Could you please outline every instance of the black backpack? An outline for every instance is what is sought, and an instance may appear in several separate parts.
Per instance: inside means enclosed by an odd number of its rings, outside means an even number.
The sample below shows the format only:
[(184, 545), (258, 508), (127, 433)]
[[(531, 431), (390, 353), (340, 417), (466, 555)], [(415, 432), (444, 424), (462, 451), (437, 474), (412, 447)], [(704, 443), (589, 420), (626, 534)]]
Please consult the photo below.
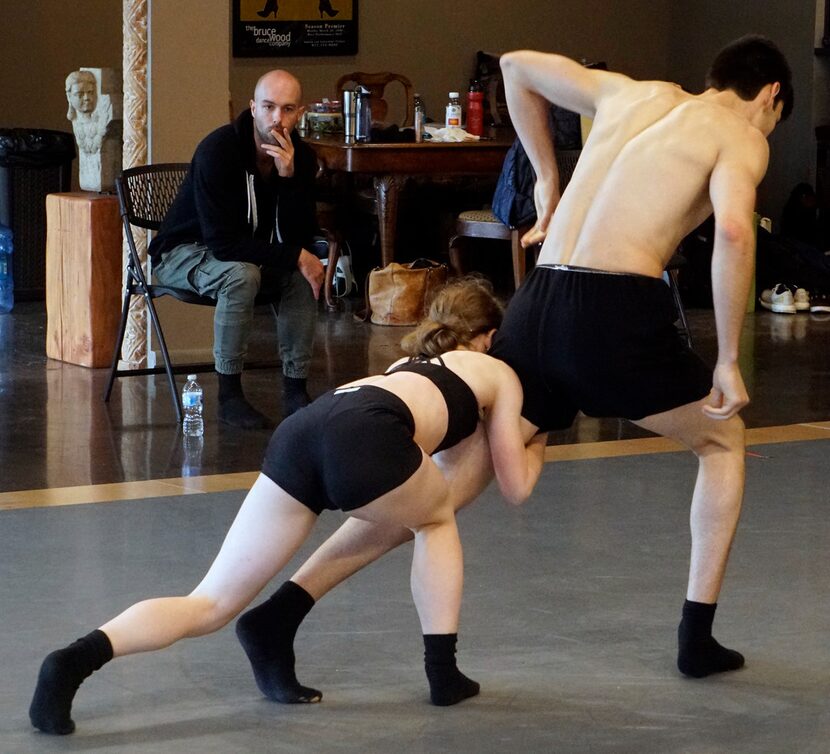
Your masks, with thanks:
[[(527, 155), (520, 141), (516, 139), (508, 151), (497, 184), (492, 203), (493, 214), (504, 224), (513, 229), (531, 225), (537, 220), (533, 193), (536, 177)], [(578, 114), (552, 105), (549, 112), (549, 127), (558, 149), (566, 150), (581, 149), (582, 144), (580, 119)]]

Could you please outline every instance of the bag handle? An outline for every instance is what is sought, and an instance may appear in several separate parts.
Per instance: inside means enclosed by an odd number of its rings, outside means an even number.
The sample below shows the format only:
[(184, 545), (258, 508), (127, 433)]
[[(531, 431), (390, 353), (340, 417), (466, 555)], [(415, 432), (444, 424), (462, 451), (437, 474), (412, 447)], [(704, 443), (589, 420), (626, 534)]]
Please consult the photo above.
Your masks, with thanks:
[(427, 258), (419, 258), (406, 265), (411, 269), (432, 269), (444, 266), (443, 264)]

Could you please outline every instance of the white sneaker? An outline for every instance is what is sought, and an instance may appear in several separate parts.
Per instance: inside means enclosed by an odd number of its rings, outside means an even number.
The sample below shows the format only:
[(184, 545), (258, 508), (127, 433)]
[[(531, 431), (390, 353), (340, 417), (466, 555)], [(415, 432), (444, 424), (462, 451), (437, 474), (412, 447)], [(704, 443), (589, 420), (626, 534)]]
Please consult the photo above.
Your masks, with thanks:
[(796, 307), (793, 294), (784, 284), (779, 283), (772, 289), (766, 289), (762, 291), (759, 301), (761, 306), (776, 313), (794, 314), (796, 311)]
[(810, 301), (810, 294), (805, 288), (796, 288), (793, 292), (793, 298), (796, 311), (809, 311), (811, 306)]

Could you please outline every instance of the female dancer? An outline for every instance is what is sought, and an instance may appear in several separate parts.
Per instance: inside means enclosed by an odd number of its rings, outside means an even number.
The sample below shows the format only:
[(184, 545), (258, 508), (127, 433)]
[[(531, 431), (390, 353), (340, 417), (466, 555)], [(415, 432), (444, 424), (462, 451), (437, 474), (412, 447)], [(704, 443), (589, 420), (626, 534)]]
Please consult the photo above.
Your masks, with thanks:
[[(282, 422), (271, 438), (259, 477), (245, 499), (212, 566), (200, 584), (187, 596), (157, 598), (139, 602), (85, 637), (45, 657), (29, 712), (32, 724), (44, 732), (67, 735), (75, 727), (70, 715), (73, 697), (83, 680), (112, 658), (166, 647), (180, 639), (215, 632), (235, 617), (284, 566), (308, 536), (323, 508), (339, 509), (365, 521), (411, 529), (415, 540), (410, 586), (424, 635), (426, 668), (432, 703), (448, 706), (478, 693), (479, 685), (460, 673), (454, 659), (463, 580), (462, 553), (448, 483), (429, 456), (472, 436), (483, 417), (496, 478), (503, 495), (513, 504), (524, 502), (537, 480), (543, 464), (544, 436), (537, 436), (525, 445), (520, 427), (521, 387), (511, 368), (485, 354), (503, 313), (486, 282), (467, 278), (442, 288), (430, 307), (430, 315), (403, 345), (414, 358), (396, 363), (386, 374), (358, 380), (331, 391)], [(258, 654), (263, 645), (255, 619), (239, 632), (261, 690), (273, 699), (271, 665)]]

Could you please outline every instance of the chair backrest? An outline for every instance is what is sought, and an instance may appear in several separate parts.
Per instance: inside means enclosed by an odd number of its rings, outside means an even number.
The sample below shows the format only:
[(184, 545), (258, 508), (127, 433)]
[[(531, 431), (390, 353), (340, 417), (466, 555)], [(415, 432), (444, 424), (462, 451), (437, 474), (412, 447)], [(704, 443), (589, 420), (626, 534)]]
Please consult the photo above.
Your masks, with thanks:
[(115, 183), (124, 230), (124, 235), (129, 250), (128, 261), (128, 273), (140, 283), (142, 287), (147, 288), (147, 282), (141, 262), (131, 226), (139, 227), (155, 231), (159, 229), (183, 182), (189, 168), (188, 163), (163, 163), (125, 169), (116, 179)]
[(127, 169), (116, 179), (116, 188), (122, 217), (127, 231), (127, 223), (151, 230), (159, 229), (183, 182), (189, 168), (189, 163), (164, 163)]
[(405, 106), (405, 113), (403, 121), (400, 125), (406, 127), (414, 124), (414, 89), (412, 83), (407, 77), (400, 74), (389, 72), (368, 73), (362, 72), (354, 72), (341, 76), (338, 80), (335, 87), (338, 95), (346, 86), (350, 82), (362, 85), (370, 90), (372, 117), (375, 121), (384, 122), (388, 111), (388, 104), (384, 96), (386, 86), (394, 81), (401, 84), (404, 90)]
[(560, 192), (564, 191), (571, 179), (581, 153), (581, 149), (561, 149), (556, 151), (556, 156), (559, 173), (560, 188)]

